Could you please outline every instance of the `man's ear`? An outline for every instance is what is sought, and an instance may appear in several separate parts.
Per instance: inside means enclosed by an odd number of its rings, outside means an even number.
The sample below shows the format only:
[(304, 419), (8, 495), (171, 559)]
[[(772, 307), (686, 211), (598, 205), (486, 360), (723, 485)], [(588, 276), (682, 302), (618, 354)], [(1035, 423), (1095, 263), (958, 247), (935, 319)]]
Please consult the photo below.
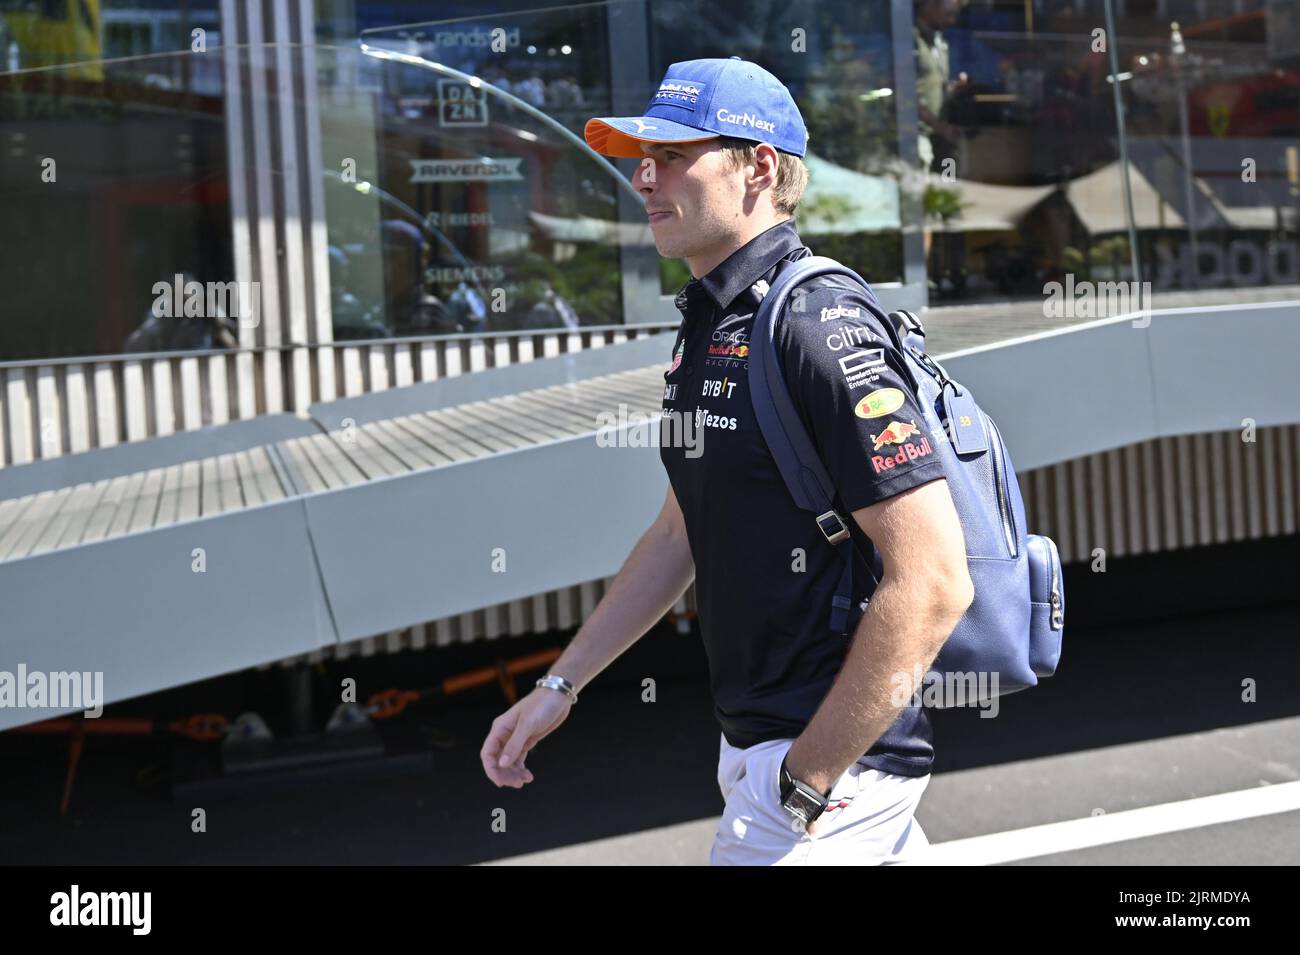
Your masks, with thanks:
[(770, 180), (769, 186), (774, 188), (777, 180), (777, 174), (779, 169), (780, 157), (775, 148), (767, 144), (760, 144), (755, 151), (755, 178), (766, 174)]

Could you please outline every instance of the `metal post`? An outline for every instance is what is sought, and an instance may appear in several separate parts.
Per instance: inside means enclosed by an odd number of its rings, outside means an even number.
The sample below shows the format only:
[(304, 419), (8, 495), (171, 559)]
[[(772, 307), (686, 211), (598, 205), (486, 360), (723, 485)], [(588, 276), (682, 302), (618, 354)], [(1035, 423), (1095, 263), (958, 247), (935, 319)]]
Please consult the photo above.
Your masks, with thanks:
[(1132, 281), (1138, 283), (1139, 295), (1139, 308), (1144, 307), (1146, 303), (1141, 302), (1141, 274), (1129, 171), (1129, 161), (1126, 138), (1124, 108), (1119, 84), (1118, 37), (1115, 27), (1113, 0), (1104, 0), (1107, 36), (1107, 47), (1109, 56), (1112, 88), (1115, 108), (1122, 175), (1123, 194), (1129, 237)]

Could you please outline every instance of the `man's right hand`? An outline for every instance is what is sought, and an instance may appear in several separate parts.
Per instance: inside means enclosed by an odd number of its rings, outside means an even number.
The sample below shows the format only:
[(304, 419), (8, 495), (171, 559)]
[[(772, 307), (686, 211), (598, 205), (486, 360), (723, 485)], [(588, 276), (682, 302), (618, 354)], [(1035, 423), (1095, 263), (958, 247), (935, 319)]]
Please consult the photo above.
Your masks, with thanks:
[(527, 755), (536, 744), (560, 725), (566, 719), (572, 704), (562, 692), (539, 686), (495, 720), (482, 748), (480, 755), (487, 776), (495, 785), (519, 788), (534, 779), (533, 774), (523, 765)]

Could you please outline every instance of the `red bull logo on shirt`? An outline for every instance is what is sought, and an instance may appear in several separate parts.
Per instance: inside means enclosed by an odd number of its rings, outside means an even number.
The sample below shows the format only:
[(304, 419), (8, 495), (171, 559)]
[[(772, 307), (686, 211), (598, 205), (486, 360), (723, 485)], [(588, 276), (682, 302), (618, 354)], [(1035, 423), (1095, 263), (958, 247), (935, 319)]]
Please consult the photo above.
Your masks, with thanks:
[(749, 345), (724, 344), (726, 345), (711, 345), (708, 350), (708, 356), (741, 359), (747, 359), (749, 349)]
[(882, 432), (871, 435), (873, 442), (873, 450), (879, 450), (887, 444), (900, 445), (898, 452), (887, 455), (873, 455), (871, 459), (875, 474), (930, 455), (934, 451), (927, 437), (922, 436), (918, 444), (909, 440), (921, 432), (915, 422), (902, 422), (894, 420), (890, 422)]
[(879, 450), (885, 443), (900, 444), (912, 435), (918, 433), (919, 429), (914, 422), (907, 422), (891, 421), (881, 433), (871, 435), (873, 442), (873, 450)]

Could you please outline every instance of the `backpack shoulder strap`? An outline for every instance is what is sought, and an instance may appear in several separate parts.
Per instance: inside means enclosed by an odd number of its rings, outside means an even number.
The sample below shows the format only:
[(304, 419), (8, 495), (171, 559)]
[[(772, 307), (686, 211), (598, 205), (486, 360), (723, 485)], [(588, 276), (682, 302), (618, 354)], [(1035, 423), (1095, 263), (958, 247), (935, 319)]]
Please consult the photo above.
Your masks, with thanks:
[[(796, 284), (826, 273), (847, 273), (866, 286), (856, 273), (830, 258), (811, 256), (783, 264), (762, 300), (752, 325), (748, 366), (749, 391), (759, 427), (796, 506), (813, 514), (816, 524), (829, 543), (841, 549), (845, 564), (832, 604), (831, 629), (839, 633), (846, 633), (851, 604), (853, 543), (847, 516), (835, 509), (835, 487), (794, 405), (776, 348), (777, 326), (785, 303)], [(865, 561), (878, 585), (880, 565), (873, 548), (872, 559)], [(885, 323), (897, 347), (901, 344), (891, 322)]]

